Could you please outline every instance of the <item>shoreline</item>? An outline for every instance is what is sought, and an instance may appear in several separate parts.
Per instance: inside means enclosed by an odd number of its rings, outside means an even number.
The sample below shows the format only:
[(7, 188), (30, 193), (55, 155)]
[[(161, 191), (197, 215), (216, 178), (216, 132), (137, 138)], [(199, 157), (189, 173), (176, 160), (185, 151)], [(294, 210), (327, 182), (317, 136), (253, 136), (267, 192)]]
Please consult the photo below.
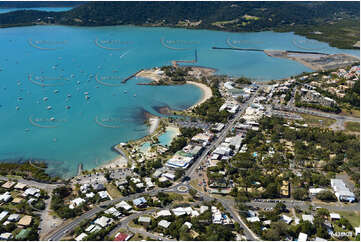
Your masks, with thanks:
[(188, 81), (185, 83), (196, 86), (202, 91), (202, 97), (197, 103), (186, 109), (184, 110), (191, 110), (196, 107), (207, 101), (207, 100), (213, 96), (213, 94), (211, 88), (206, 85), (202, 83), (190, 81)]

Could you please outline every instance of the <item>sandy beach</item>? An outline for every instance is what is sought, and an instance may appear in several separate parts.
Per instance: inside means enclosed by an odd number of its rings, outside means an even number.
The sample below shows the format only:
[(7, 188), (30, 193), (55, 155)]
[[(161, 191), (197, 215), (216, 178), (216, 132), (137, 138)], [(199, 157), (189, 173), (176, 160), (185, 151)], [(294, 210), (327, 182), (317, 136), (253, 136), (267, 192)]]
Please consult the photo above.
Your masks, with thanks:
[(123, 156), (119, 155), (114, 159), (105, 164), (101, 165), (102, 166), (97, 167), (97, 169), (100, 168), (112, 169), (119, 168), (126, 168), (127, 166), (127, 161)]
[(152, 134), (157, 128), (159, 124), (160, 120), (160, 118), (158, 117), (151, 117), (153, 118), (149, 118), (150, 127), (149, 130), (149, 134)]
[(194, 85), (201, 89), (203, 94), (202, 98), (195, 104), (192, 106), (188, 108), (188, 110), (192, 109), (197, 106), (203, 103), (207, 100), (213, 96), (211, 88), (206, 85), (202, 83), (195, 82), (189, 81), (185, 82), (188, 84)]
[(157, 73), (157, 70), (153, 69), (148, 69), (150, 70), (143, 70), (136, 75), (137, 77), (141, 77), (153, 80), (157, 82), (159, 82), (159, 81), (163, 76)]

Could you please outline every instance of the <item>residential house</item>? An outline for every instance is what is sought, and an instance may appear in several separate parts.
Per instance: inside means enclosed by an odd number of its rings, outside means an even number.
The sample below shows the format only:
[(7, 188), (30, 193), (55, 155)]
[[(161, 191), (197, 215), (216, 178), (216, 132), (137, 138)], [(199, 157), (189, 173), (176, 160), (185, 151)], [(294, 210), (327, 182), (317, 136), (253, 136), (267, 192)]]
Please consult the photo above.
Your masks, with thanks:
[(84, 233), (82, 233), (74, 239), (76, 240), (74, 241), (83, 241), (88, 235), (87, 234), (83, 232)]
[(122, 201), (120, 202), (114, 207), (118, 208), (122, 208), (126, 211), (128, 211), (133, 207), (131, 206), (127, 203), (128, 202)]
[(147, 202), (145, 198), (143, 197), (139, 197), (141, 198), (134, 199), (133, 202), (134, 206), (139, 207), (137, 208), (145, 207)]
[(114, 220), (110, 218), (103, 216), (99, 218), (97, 218), (94, 222), (94, 224), (98, 225), (103, 228), (104, 228), (111, 224), (111, 222), (112, 224)]
[(18, 223), (18, 225), (26, 227), (30, 225), (32, 221), (32, 216), (26, 215), (22, 217)]
[(159, 227), (163, 227), (163, 228), (167, 229), (171, 223), (171, 222), (166, 221), (168, 220), (161, 220), (158, 224)]
[(86, 201), (82, 198), (77, 198), (71, 201), (70, 202), (69, 208), (71, 209), (75, 209), (74, 208), (79, 206), (85, 202)]

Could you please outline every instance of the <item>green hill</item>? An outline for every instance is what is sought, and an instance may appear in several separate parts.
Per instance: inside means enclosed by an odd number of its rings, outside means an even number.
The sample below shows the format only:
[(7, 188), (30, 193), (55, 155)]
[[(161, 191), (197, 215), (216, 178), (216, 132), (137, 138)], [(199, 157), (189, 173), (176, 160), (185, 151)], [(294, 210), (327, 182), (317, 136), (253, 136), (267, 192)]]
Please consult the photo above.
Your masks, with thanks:
[(55, 13), (44, 13), (40, 11), (19, 11), (12, 13), (0, 14), (0, 27), (8, 27), (21, 25), (53, 23), (66, 25), (95, 26), (131, 24), (146, 26), (162, 26), (220, 30), (238, 32), (263, 31), (267, 30), (280, 31), (292, 31), (305, 36), (327, 42), (334, 46), (341, 48), (352, 48), (359, 39), (359, 14), (360, 2), (236, 2), (150, 2), (146, 1), (140, 2), (112, 2), (87, 2), (67, 12)]

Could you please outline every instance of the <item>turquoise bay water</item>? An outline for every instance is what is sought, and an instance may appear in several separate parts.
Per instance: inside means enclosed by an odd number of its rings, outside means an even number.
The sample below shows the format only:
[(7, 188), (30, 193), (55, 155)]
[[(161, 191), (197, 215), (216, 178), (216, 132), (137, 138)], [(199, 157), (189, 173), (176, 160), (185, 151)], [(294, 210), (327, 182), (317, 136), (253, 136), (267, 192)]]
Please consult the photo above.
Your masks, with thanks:
[(192, 85), (155, 87), (135, 84), (149, 81), (141, 78), (130, 79), (126, 84), (118, 84), (122, 80), (140, 69), (171, 64), (171, 60), (192, 60), (197, 48), (197, 65), (217, 68), (217, 73), (238, 76), (243, 75), (264, 80), (283, 78), (309, 69), (295, 62), (283, 59), (272, 58), (257, 52), (245, 52), (221, 50), (211, 50), (212, 45), (225, 47), (231, 44), (246, 48), (284, 49), (301, 50), (305, 48), (319, 49), (328, 53), (337, 53), (346, 52), (359, 56), (359, 51), (345, 51), (330, 47), (324, 43), (308, 41), (304, 38), (290, 33), (230, 33), (202, 30), (193, 30), (162, 28), (147, 28), (127, 26), (86, 28), (59, 26), (34, 26), (16, 28), (0, 29), (0, 132), (3, 138), (0, 142), (0, 160), (10, 159), (14, 160), (31, 158), (49, 161), (49, 172), (66, 177), (74, 175), (80, 162), (84, 164), (84, 169), (90, 169), (112, 159), (118, 155), (110, 149), (115, 144), (142, 137), (148, 134), (148, 129), (144, 122), (144, 110), (159, 116), (155, 108), (166, 105), (173, 109), (184, 109), (196, 103), (202, 96), (201, 90)]
[(177, 136), (177, 131), (173, 129), (167, 129), (164, 133), (159, 136), (158, 135), (159, 144), (163, 146), (168, 146), (170, 145), (172, 140), (173, 140), (173, 138)]
[(0, 14), (3, 13), (11, 12), (21, 10), (35, 10), (51, 12), (50, 11), (56, 12), (67, 11), (73, 9), (70, 7), (43, 7), (39, 8), (0, 8)]

